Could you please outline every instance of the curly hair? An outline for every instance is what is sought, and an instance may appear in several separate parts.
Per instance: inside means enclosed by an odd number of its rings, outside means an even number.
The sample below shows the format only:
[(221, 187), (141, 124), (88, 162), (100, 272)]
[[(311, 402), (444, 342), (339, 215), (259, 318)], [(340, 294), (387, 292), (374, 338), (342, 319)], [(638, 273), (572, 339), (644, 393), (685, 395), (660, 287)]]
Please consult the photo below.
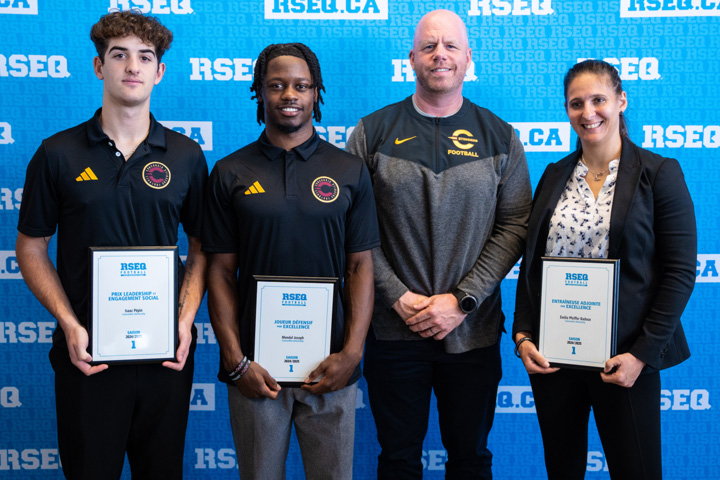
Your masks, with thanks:
[(304, 60), (307, 64), (310, 71), (311, 77), (313, 84), (310, 86), (317, 91), (317, 100), (314, 105), (313, 110), (313, 117), (318, 123), (321, 119), (320, 104), (324, 103), (321, 93), (325, 91), (322, 78), (319, 62), (315, 54), (305, 45), (301, 43), (287, 43), (285, 44), (272, 44), (266, 47), (260, 54), (255, 65), (254, 72), (254, 81), (249, 89), (256, 94), (250, 99), (257, 99), (257, 120), (258, 124), (264, 123), (264, 108), (262, 104), (262, 90), (266, 75), (269, 62), (273, 59), (280, 56), (293, 56)]
[(144, 15), (137, 9), (113, 12), (102, 16), (98, 22), (91, 27), (90, 38), (94, 44), (101, 62), (104, 62), (104, 56), (108, 48), (109, 41), (114, 38), (122, 38), (130, 36), (136, 36), (144, 43), (155, 46), (155, 53), (159, 64), (165, 51), (169, 49), (173, 39), (173, 34), (154, 17)]

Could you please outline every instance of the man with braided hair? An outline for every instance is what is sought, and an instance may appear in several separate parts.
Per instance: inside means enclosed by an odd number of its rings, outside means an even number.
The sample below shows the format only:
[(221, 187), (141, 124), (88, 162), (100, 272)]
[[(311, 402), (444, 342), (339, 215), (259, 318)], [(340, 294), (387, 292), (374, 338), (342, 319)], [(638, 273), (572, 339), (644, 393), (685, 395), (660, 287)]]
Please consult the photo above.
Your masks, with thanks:
[[(216, 163), (208, 185), (203, 228), (203, 250), (209, 254), (208, 303), (210, 317), (220, 348), (219, 379), (228, 384), (229, 408), (241, 479), (283, 479), (292, 425), (295, 425), (307, 479), (351, 479), (354, 441), (354, 417), (359, 366), (373, 305), (373, 266), (370, 250), (380, 244), (375, 207), (368, 171), (362, 161), (320, 139), (311, 121), (320, 119), (321, 92), (324, 88), (317, 58), (304, 44), (272, 44), (262, 51), (256, 63), (252, 91), (258, 105), (258, 122), (266, 125), (259, 139)], [(343, 278), (344, 287), (335, 293), (330, 355), (311, 371), (300, 387), (280, 386), (262, 365), (254, 362), (255, 314), (255, 275)]]
[[(92, 28), (90, 35), (98, 54), (94, 59), (94, 72), (103, 83), (102, 107), (86, 122), (45, 139), (28, 166), (18, 226), (17, 258), (23, 277), (33, 293), (58, 322), (49, 356), (54, 371), (59, 453), (64, 473), (67, 479), (93, 479), (120, 478), (127, 452), (133, 479), (182, 479), (183, 455), (194, 367), (193, 358), (196, 334), (193, 321), (205, 291), (205, 256), (200, 247), (202, 205), (208, 166), (198, 143), (157, 123), (150, 111), (150, 95), (163, 76), (166, 67), (160, 60), (172, 41), (172, 33), (155, 18), (142, 15), (138, 10), (105, 14)], [(88, 349), (88, 247), (176, 246), (180, 222), (189, 238), (186, 265), (179, 264), (178, 347), (174, 361), (150, 364), (93, 364)], [(48, 244), (57, 229), (57, 269), (48, 256)]]
[[(311, 76), (316, 91), (317, 97), (312, 110), (313, 117), (317, 122), (321, 122), (321, 117), (320, 104), (324, 103), (321, 92), (325, 92), (319, 62), (313, 52), (305, 45), (301, 43), (289, 43), (287, 44), (277, 44), (268, 46), (259, 56), (256, 63), (255, 72), (260, 72), (262, 76), (267, 74), (267, 63), (273, 58), (284, 55), (297, 56), (305, 60)], [(262, 78), (256, 74), (250, 90), (256, 94), (250, 99), (257, 99), (257, 118), (258, 124), (265, 123), (264, 108), (261, 96), (264, 78)]]

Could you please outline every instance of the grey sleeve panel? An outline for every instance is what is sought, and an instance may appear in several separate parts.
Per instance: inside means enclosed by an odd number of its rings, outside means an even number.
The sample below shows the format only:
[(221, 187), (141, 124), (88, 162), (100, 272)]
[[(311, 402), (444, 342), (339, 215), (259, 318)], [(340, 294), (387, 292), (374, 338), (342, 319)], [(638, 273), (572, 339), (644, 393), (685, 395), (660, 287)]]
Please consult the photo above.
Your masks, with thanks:
[(372, 254), (374, 265), (375, 288), (376, 302), (379, 300), (386, 308), (391, 309), (393, 304), (404, 294), (410, 290), (398, 277), (389, 262), (381, 246), (373, 249)]
[(521, 256), (527, 231), (527, 224), (531, 208), (532, 194), (527, 163), (523, 149), (517, 136), (513, 130), (510, 152), (501, 163), (502, 172), (497, 192), (497, 201), (492, 229), (483, 249), (473, 267), (458, 285), (459, 289), (477, 296), (480, 302), (484, 301), (495, 289)]
[(367, 147), (364, 124), (362, 118), (358, 123), (347, 141), (345, 149), (348, 152), (359, 157), (365, 161), (369, 168), (368, 160)]
[[(384, 253), (382, 247), (376, 247), (372, 252), (374, 267), (375, 289), (376, 303), (379, 301), (385, 308), (390, 309), (395, 302), (406, 292), (409, 290), (397, 276)], [(366, 162), (372, 178), (374, 174), (374, 154), (371, 159), (367, 151), (367, 144), (363, 120), (361, 118), (347, 142), (346, 149), (348, 152), (360, 157)]]

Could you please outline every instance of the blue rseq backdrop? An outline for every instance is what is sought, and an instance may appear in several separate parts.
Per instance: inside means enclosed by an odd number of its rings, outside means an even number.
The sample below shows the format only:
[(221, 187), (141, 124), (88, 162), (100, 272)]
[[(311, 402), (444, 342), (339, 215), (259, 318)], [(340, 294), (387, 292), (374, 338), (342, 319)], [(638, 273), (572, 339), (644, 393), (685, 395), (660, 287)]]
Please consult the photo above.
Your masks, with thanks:
[[(693, 355), (686, 363), (662, 373), (662, 435), (665, 479), (720, 479), (720, 378), (713, 369), (720, 352), (717, 334), (720, 280), (720, 190), (712, 183), (720, 177), (720, 0), (478, 0), (456, 1), (353, 0), (0, 0), (0, 407), (0, 478), (62, 479), (57, 446), (52, 370), (47, 357), (56, 322), (29, 292), (18, 269), (14, 248), (26, 166), (43, 138), (88, 120), (102, 103), (102, 85), (91, 69), (95, 51), (89, 39), (90, 26), (109, 10), (136, 8), (156, 16), (175, 33), (175, 41), (163, 59), (167, 66), (165, 77), (153, 91), (151, 109), (157, 119), (201, 144), (210, 168), (221, 158), (256, 139), (262, 130), (256, 121), (256, 103), (251, 98), (252, 67), (260, 51), (270, 43), (303, 42), (315, 51), (321, 63), (326, 90), (319, 135), (342, 149), (360, 117), (412, 94), (416, 81), (408, 59), (415, 23), (427, 12), (441, 7), (457, 12), (467, 23), (473, 63), (465, 78), (464, 96), (513, 124), (525, 148), (533, 186), (547, 165), (569, 154), (577, 141), (563, 107), (562, 75), (574, 64), (585, 58), (605, 59), (619, 70), (628, 98), (627, 117), (631, 139), (638, 145), (679, 160), (695, 204), (699, 235), (696, 287), (682, 320)], [(186, 479), (238, 478), (237, 464), (230, 431), (226, 386), (217, 381), (218, 347), (204, 303), (195, 319), (199, 334), (184, 462)], [(490, 441), (496, 479), (545, 478), (543, 450), (527, 373), (513, 353), (509, 335), (502, 339), (503, 374)], [(357, 402), (354, 472), (357, 479), (374, 479), (379, 449), (364, 383), (361, 379)], [(427, 479), (444, 478), (445, 451), (433, 416), (423, 451), (424, 474)], [(586, 479), (609, 479), (603, 448), (591, 422)], [(507, 328), (512, 327), (517, 265), (502, 283)], [(287, 464), (288, 479), (304, 478), (299, 449), (293, 440)], [(181, 256), (188, 249), (182, 239)]]

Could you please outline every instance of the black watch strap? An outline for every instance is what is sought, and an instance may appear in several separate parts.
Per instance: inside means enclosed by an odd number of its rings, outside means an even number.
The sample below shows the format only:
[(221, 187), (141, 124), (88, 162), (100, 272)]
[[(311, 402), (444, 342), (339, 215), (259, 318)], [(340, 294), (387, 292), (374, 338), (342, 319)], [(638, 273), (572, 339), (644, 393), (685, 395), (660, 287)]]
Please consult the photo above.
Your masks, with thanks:
[(452, 294), (456, 297), (460, 309), (463, 313), (468, 314), (474, 312), (478, 306), (478, 302), (477, 298), (459, 289), (455, 289)]

